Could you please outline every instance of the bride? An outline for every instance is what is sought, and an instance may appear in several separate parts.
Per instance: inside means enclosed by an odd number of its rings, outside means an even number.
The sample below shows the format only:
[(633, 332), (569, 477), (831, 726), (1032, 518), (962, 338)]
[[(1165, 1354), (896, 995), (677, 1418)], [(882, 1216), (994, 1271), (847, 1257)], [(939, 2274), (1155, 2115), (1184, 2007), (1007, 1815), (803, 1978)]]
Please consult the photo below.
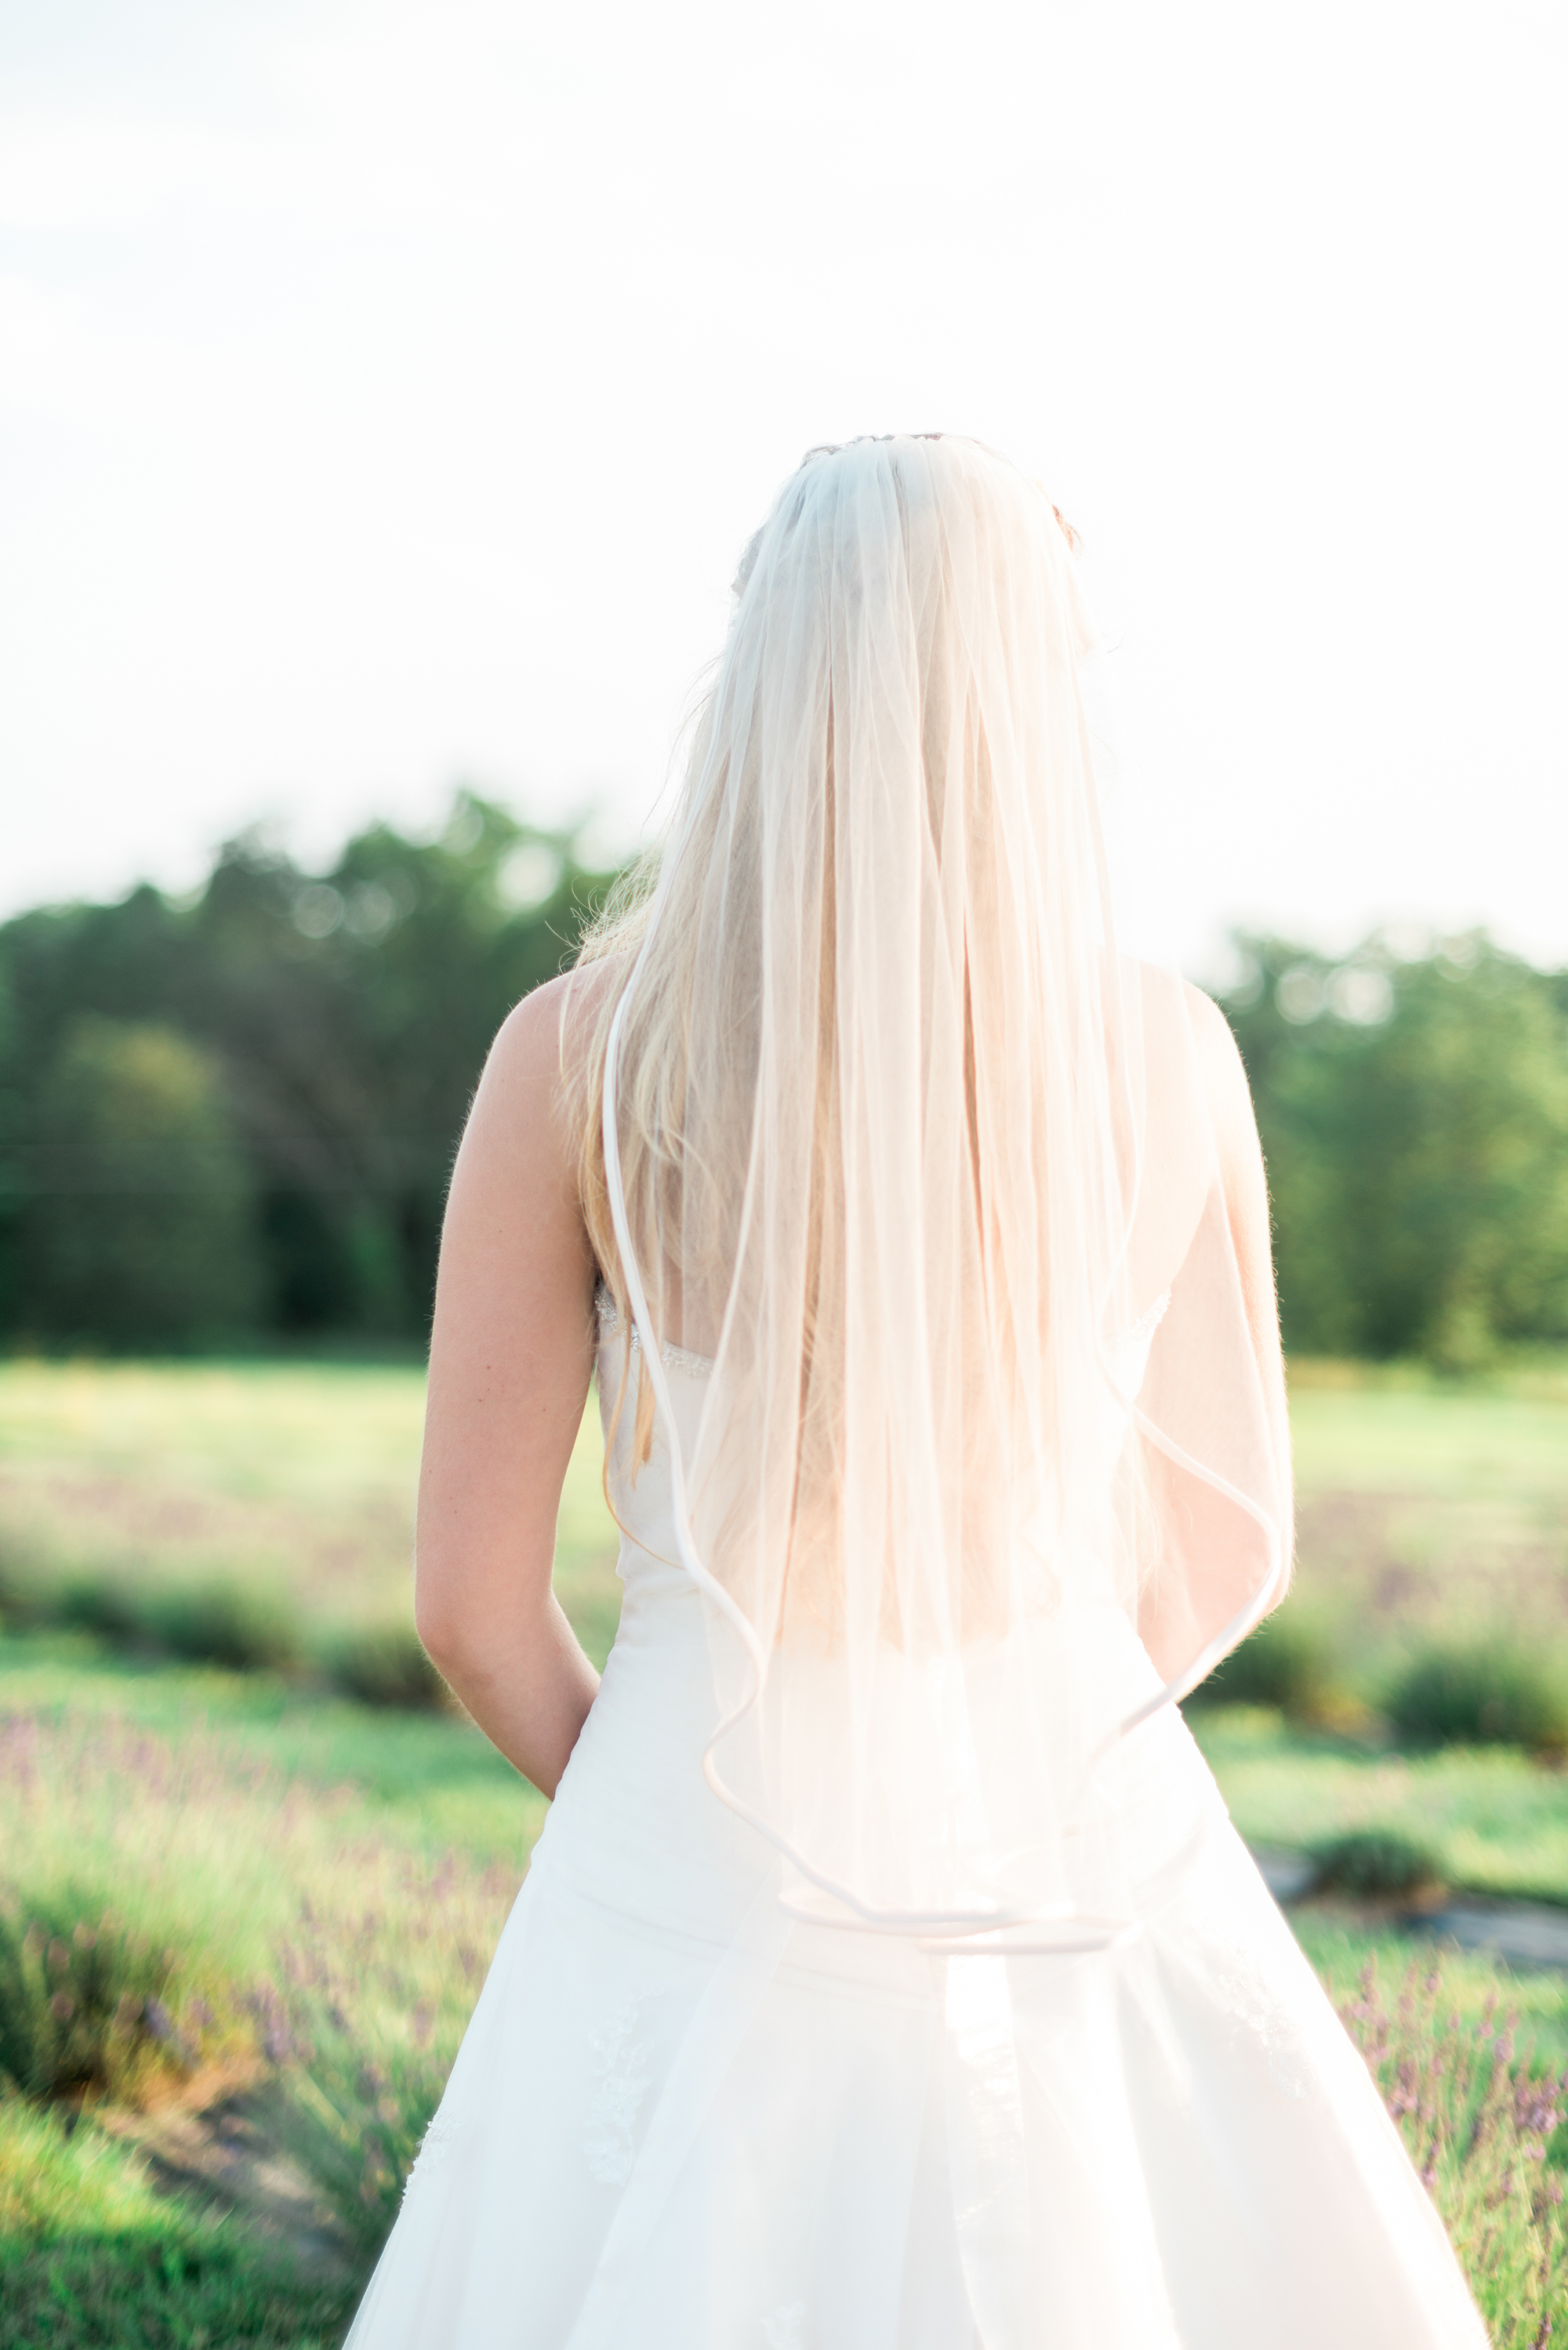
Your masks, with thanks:
[[(1039, 490), (973, 442), (919, 435), (813, 451), (744, 554), (727, 645), (658, 870), (607, 910), (573, 972), (517, 1007), (492, 1052), (453, 1175), (437, 1295), (417, 1552), (420, 1632), (476, 1721), (555, 1804), (353, 2332), (356, 2350), (1477, 2350), (1486, 2338), (1436, 2215), (1372, 2084), (1234, 1833), (1176, 1703), (1283, 1593), (1291, 1553), (1288, 1440), (1262, 1165), (1241, 1063), (1210, 1001), (1116, 950), (1081, 675), (1090, 640), (1066, 535)], [(597, 1379), (626, 1597), (601, 1685), (550, 1592), (556, 1509), (591, 1379)]]

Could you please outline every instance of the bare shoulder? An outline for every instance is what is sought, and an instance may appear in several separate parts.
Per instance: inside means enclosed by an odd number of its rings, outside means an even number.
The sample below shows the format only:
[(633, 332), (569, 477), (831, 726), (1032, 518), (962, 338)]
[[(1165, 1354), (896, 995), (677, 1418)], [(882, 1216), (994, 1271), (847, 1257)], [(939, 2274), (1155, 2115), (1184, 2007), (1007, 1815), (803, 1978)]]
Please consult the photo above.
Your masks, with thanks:
[(485, 1086), (529, 1091), (559, 1083), (562, 1066), (563, 1021), (570, 998), (570, 986), (576, 974), (569, 972), (534, 989), (509, 1012), (493, 1040), (482, 1081)]
[(1199, 987), (1158, 966), (1134, 962), (1127, 986), (1139, 1006), (1149, 1115), (1167, 1137), (1186, 1129), (1198, 1107), (1218, 1149), (1229, 1181), (1235, 1181), (1257, 1157), (1256, 1129), (1248, 1079), (1236, 1041), (1220, 1006)]
[(567, 999), (567, 977), (542, 983), (514, 1007), (496, 1034), (483, 1066), (459, 1149), (448, 1216), (449, 1232), (465, 1202), (518, 1193), (576, 1195), (573, 1120), (562, 1068), (563, 1011)]
[(1199, 987), (1164, 967), (1127, 958), (1124, 965), (1123, 989), (1137, 1003), (1146, 1045), (1157, 1060), (1195, 1053), (1206, 1081), (1222, 1090), (1246, 1085), (1239, 1052), (1229, 1024), (1218, 1003)]
[(1242, 1065), (1234, 1035), (1221, 1008), (1213, 997), (1190, 981), (1180, 982), (1181, 1000), (1202, 1064), (1219, 1082), (1227, 1083), (1242, 1075)]
[(1182, 990), (1186, 1012), (1210, 1111), (1220, 1133), (1252, 1133), (1253, 1117), (1250, 1087), (1240, 1049), (1226, 1016), (1213, 998), (1190, 982), (1182, 982)]
[(502, 1081), (535, 1084), (552, 1078), (558, 1082), (577, 1073), (591, 1045), (605, 1003), (624, 977), (619, 958), (608, 958), (577, 966), (535, 988), (514, 1007), (497, 1033), (487, 1066)]
[(535, 988), (509, 1012), (493, 1041), (474, 1102), (472, 1126), (525, 1128), (536, 1141), (561, 1126), (567, 1110), (571, 1084), (587, 1051), (605, 983), (598, 978), (599, 965), (565, 973)]

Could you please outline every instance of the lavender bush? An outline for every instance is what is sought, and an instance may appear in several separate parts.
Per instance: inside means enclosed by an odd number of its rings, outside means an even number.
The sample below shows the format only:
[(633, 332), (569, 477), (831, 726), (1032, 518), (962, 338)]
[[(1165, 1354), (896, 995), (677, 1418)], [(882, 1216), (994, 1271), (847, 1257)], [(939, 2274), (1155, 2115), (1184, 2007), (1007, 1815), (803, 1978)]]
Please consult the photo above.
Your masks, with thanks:
[(0, 1717), (0, 1814), (6, 1823), (0, 1888), (0, 2084), (27, 2095), (136, 2104), (201, 2074), (213, 2084), (255, 2068), (257, 2033), (244, 1997), (246, 1984), (264, 1972), (299, 1884), (330, 1874), (344, 1803), (323, 1791), (295, 1789), (275, 1771), (194, 1730), (176, 1748), (119, 1720), (67, 1721), (26, 1713)]
[(1568, 2076), (1516, 2056), (1513, 2018), (1499, 2021), (1495, 1996), (1476, 2022), (1447, 2011), (1441, 1970), (1412, 1965), (1390, 2004), (1371, 1961), (1338, 2012), (1378, 2083), (1425, 2184), (1433, 2194), (1492, 2334), (1494, 2350), (1542, 2350), (1568, 2306), (1568, 2230), (1564, 2225), (1564, 2168), (1568, 2167)]
[(365, 1908), (330, 1914), (308, 1899), (279, 1947), (275, 1970), (252, 1996), (267, 2052), (283, 2068), (287, 2101), (285, 2128), (294, 2150), (329, 2195), (346, 2227), (367, 2251), (377, 2250), (389, 2227), (421, 2139), (441, 2096), (517, 1885), (516, 1872), (497, 1867), (481, 1870), (451, 1851), (431, 1861), (366, 1846), (354, 1854), (357, 1883), (375, 1898)]
[[(353, 1794), (295, 1782), (196, 1730), (174, 1747), (119, 1720), (64, 1723), (33, 1716), (0, 1717), (0, 1806), (9, 1828), (0, 1892), (0, 2070), (35, 2096), (81, 2091), (127, 2103), (201, 2066), (212, 2077), (267, 2068), (274, 2121), (367, 2251), (383, 2236), (420, 2139), (439, 2097), (520, 1877), (520, 1866), (482, 1867), (452, 1852), (432, 1859), (373, 1831)], [(105, 1893), (83, 1887), (115, 1888), (117, 1908), (104, 1918)]]
[(192, 2072), (198, 2060), (202, 2028), (215, 2020), (200, 1993), (187, 1993), (182, 2020), (171, 2003), (180, 1955), (129, 1930), (116, 1913), (84, 1900), (57, 1904), (32, 1915), (15, 1897), (0, 1893), (0, 2081), (31, 2095), (46, 2096), (109, 2095), (130, 2100), (146, 2091), (151, 2074)]

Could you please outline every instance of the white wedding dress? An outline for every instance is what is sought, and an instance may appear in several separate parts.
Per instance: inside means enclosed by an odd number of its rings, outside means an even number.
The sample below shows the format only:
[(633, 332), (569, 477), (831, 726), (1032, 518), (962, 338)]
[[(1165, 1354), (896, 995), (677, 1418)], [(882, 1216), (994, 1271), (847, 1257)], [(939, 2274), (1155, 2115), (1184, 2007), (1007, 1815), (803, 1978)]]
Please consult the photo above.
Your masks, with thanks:
[[(1168, 1710), (1128, 1742), (1116, 1766), (1139, 1836), (1135, 1866), (1144, 1929), (1125, 1947), (1075, 1956), (931, 1955), (907, 1939), (794, 1922), (778, 1905), (776, 1855), (709, 1792), (699, 1765), (715, 1715), (702, 1598), (678, 1564), (664, 1448), (632, 1479), (622, 1439), (610, 1468), (626, 1591), (618, 1637), (358, 2320), (349, 2350), (1484, 2350), (1485, 2335), (1438, 2218), (1372, 2083), (1260, 1877), (1179, 1714)], [(1158, 1679), (1124, 1617), (1110, 1607), (1085, 1610), (1080, 1663), (1136, 1702)], [(694, 1433), (707, 1366), (672, 1349), (665, 1357), (684, 1438)], [(601, 1352), (600, 1397), (617, 1388), (618, 1350)]]

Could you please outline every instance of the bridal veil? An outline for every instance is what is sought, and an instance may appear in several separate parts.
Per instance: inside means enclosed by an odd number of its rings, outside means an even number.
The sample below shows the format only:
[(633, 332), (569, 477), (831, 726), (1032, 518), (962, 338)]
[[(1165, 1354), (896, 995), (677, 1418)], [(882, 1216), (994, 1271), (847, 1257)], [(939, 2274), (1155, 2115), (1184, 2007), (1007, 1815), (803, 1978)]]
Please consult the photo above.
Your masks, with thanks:
[[(993, 452), (957, 437), (910, 436), (815, 451), (786, 485), (743, 557), (729, 634), (650, 895), (599, 942), (617, 960), (601, 1027), (604, 1265), (628, 1340), (622, 1409), (638, 1414), (640, 1449), (669, 1447), (680, 1561), (705, 1596), (721, 1721), (703, 1764), (711, 1789), (780, 1850), (786, 1906), (819, 1922), (910, 1936), (939, 1949), (1102, 1947), (1137, 1926), (1137, 1886), (1124, 1859), (1139, 1802), (1138, 1728), (1184, 1694), (1282, 1594), (1289, 1559), (1289, 1464), (1272, 1289), (1240, 1230), (1236, 1187), (1256, 1180), (1256, 1140), (1211, 1006), (1117, 950), (1081, 671), (1091, 639), (1069, 543), (1044, 494)], [(664, 1348), (711, 1359), (698, 1422), (678, 1420)]]

